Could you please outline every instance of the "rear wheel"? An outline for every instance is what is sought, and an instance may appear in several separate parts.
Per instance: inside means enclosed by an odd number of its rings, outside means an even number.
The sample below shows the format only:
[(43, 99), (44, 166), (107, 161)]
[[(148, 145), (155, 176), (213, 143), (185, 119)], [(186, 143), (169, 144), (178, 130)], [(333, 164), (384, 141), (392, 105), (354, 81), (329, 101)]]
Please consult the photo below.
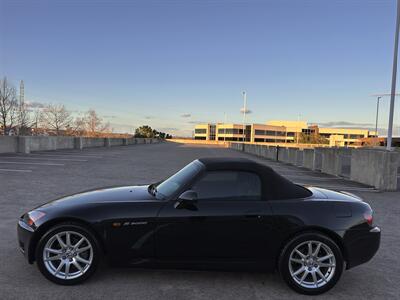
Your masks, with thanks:
[(341, 251), (335, 242), (326, 236), (318, 233), (304, 233), (288, 242), (282, 252), (279, 263), (279, 269), (282, 277), (291, 288), (298, 292), (303, 294), (314, 295), (320, 294), (325, 292), (332, 288), (337, 282), (342, 274), (344, 262)]
[(92, 233), (81, 225), (66, 223), (55, 226), (51, 229), (40, 239), (36, 252), (36, 258), (39, 270), (48, 279), (56, 283), (66, 285), (71, 285), (81, 283), (92, 275), (97, 268), (99, 251), (96, 240)]

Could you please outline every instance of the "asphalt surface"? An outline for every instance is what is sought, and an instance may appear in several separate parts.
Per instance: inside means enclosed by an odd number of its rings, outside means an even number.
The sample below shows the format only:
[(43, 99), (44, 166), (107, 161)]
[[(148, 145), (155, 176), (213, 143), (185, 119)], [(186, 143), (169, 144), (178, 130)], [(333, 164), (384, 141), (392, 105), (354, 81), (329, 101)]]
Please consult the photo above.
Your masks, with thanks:
[(400, 279), (400, 193), (383, 193), (366, 186), (338, 178), (279, 163), (261, 159), (229, 149), (207, 146), (168, 143), (107, 148), (94, 148), (81, 151), (71, 150), (52, 152), (37, 152), (29, 155), (15, 154), (0, 154), (0, 299), (65, 299), (70, 298), (93, 299), (273, 299), (308, 298), (295, 293), (287, 287), (277, 274), (238, 272), (155, 270), (147, 270), (128, 268), (111, 268), (104, 266), (85, 284), (71, 287), (59, 286), (48, 281), (41, 275), (36, 266), (27, 264), (17, 247), (16, 222), (20, 215), (34, 207), (57, 197), (89, 189), (108, 186), (141, 184), (158, 181), (175, 172), (189, 162), (199, 157), (238, 156), (248, 157), (271, 166), (277, 171), (295, 182), (342, 190), (347, 190), (363, 197), (375, 209), (375, 220), (382, 230), (381, 246), (376, 256), (368, 263), (345, 272), (336, 287), (319, 298), (326, 299), (400, 299), (399, 283)]

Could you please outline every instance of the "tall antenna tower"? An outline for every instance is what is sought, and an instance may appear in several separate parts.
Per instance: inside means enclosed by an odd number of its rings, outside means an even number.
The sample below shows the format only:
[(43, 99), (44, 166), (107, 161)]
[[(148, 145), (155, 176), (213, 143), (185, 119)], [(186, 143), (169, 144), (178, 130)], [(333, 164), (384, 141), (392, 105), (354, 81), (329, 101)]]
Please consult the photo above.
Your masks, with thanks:
[(22, 79), (20, 82), (20, 88), (19, 95), (20, 99), (18, 100), (20, 100), (20, 104), (23, 104), (24, 102), (24, 82)]

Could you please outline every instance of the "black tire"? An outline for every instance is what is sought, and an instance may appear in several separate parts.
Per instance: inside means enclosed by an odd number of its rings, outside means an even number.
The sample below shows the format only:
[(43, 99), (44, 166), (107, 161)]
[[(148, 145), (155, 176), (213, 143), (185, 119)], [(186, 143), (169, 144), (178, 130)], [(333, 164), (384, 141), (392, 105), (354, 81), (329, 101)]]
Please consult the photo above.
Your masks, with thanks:
[[(83, 282), (93, 275), (97, 268), (100, 260), (100, 250), (98, 242), (92, 232), (80, 224), (70, 222), (66, 223), (63, 223), (56, 225), (47, 231), (41, 238), (36, 248), (35, 256), (36, 256), (37, 265), (40, 271), (48, 280), (61, 285), (72, 285), (79, 284)], [(87, 250), (89, 252), (82, 252), (83, 255), (90, 255), (91, 262), (87, 267), (83, 268), (84, 272), (80, 272), (76, 266), (71, 265), (77, 261), (70, 262), (71, 269), (75, 270), (75, 273), (79, 273), (76, 278), (60, 278), (50, 272), (44, 261), (44, 248), (50, 239), (54, 239), (57, 233), (62, 237), (63, 232), (68, 232), (75, 233), (81, 235), (79, 236), (75, 235), (78, 239), (83, 236), (86, 240), (83, 245), (91, 246), (91, 249)], [(66, 267), (62, 267), (60, 271), (64, 270), (64, 274), (69, 274), (66, 271)], [(78, 257), (73, 257), (68, 260), (74, 259)], [(60, 256), (65, 254), (56, 254)], [(80, 256), (81, 254), (74, 254)], [(81, 263), (78, 264), (82, 267)], [(60, 258), (60, 264), (62, 262)]]
[[(340, 278), (343, 271), (344, 262), (342, 253), (337, 244), (330, 238), (318, 232), (307, 232), (299, 235), (290, 240), (285, 246), (282, 251), (279, 260), (279, 271), (284, 281), (294, 290), (299, 293), (307, 295), (316, 295), (324, 293), (334, 287)], [(310, 270), (307, 263), (313, 264), (313, 260), (305, 258), (303, 263), (291, 261), (291, 267), (289, 264), (290, 256), (296, 247), (308, 247), (308, 242), (311, 240), (314, 253), (320, 241), (329, 248), (334, 255), (335, 265), (334, 271), (328, 271), (333, 269), (322, 267), (318, 265), (311, 265)], [(319, 268), (322, 273), (327, 272), (327, 274), (334, 274), (327, 276), (329, 280), (320, 282), (320, 286), (316, 285), (313, 287), (303, 286), (313, 279), (313, 271)], [(307, 273), (306, 277), (304, 278), (305, 282), (301, 282), (301, 280), (296, 281), (293, 277), (290, 269), (294, 270), (293, 263), (298, 269), (303, 268), (307, 270), (303, 273), (299, 273), (299, 277)], [(324, 279), (318, 274), (317, 277), (317, 281)], [(326, 248), (324, 248), (319, 252), (323, 254)], [(292, 255), (298, 255), (298, 260), (302, 260), (300, 255), (296, 254)], [(307, 271), (312, 270), (311, 273)]]

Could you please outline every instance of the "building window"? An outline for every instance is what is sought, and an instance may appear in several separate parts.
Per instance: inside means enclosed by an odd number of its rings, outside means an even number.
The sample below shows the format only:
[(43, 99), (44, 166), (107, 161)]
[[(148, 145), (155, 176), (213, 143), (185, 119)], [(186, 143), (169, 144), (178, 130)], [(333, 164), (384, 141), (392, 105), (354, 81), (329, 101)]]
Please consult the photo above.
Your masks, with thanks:
[(210, 140), (215, 140), (216, 138), (216, 127), (215, 125), (211, 125), (210, 128)]
[(195, 129), (195, 134), (206, 134), (207, 130), (205, 129)]
[(350, 137), (348, 138), (353, 139), (357, 139), (364, 138), (364, 135), (356, 135), (350, 134)]
[(195, 140), (206, 140), (206, 137), (199, 136), (195, 136)]
[(243, 129), (231, 128), (219, 128), (218, 130), (218, 134), (243, 134)]
[(276, 131), (266, 131), (266, 135), (271, 136), (275, 136), (276, 135)]

